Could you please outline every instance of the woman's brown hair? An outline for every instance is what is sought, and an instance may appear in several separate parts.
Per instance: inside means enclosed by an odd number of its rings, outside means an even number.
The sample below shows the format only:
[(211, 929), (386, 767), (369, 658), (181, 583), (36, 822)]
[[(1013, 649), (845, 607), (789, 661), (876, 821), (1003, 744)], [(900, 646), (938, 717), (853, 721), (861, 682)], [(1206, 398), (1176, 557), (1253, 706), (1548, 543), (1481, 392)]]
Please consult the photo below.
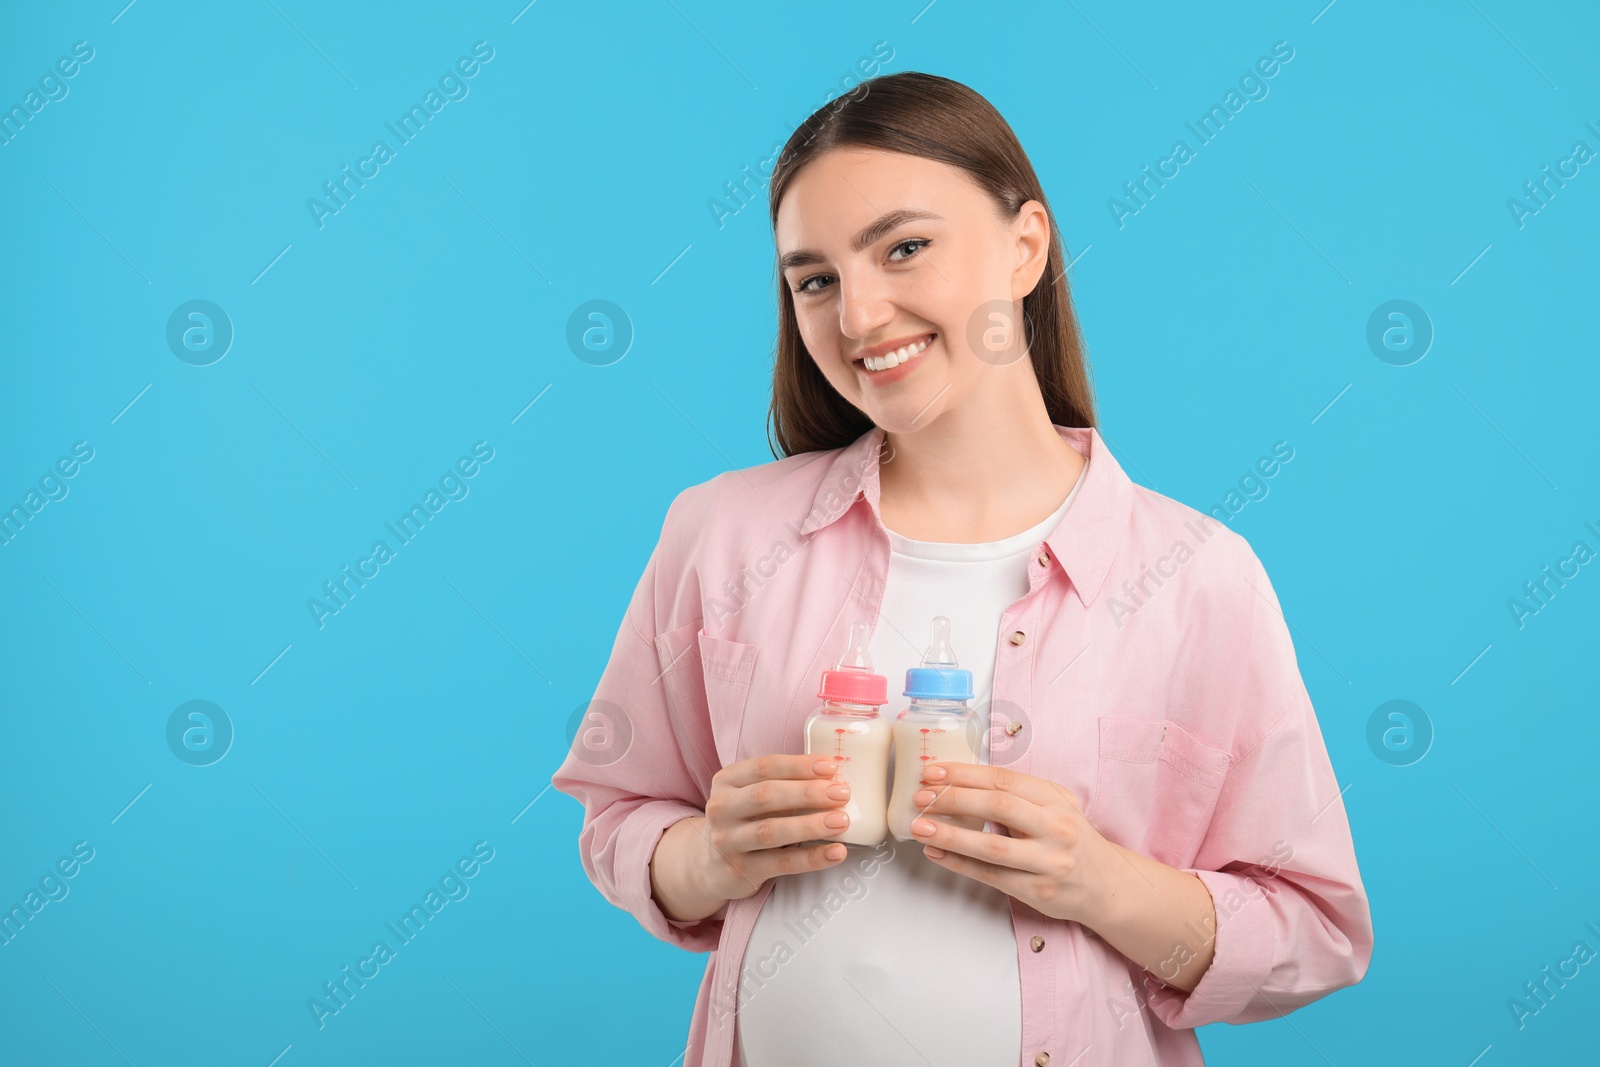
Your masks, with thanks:
[[(1025, 338), (1052, 424), (1076, 427), (1095, 426), (1094, 399), (1079, 328), (1067, 286), (1059, 230), (1035, 171), (1009, 124), (985, 98), (961, 82), (913, 70), (869, 79), (806, 118), (787, 141), (770, 181), (770, 210), (774, 233), (782, 195), (802, 167), (830, 149), (846, 146), (870, 147), (928, 158), (963, 169), (988, 192), (1005, 219), (1014, 218), (1023, 204), (1032, 199), (1044, 205), (1051, 226), (1045, 278), (1022, 301)], [(779, 318), (768, 434), (774, 457), (844, 447), (874, 427), (870, 419), (833, 389), (805, 349), (800, 337), (791, 292), (780, 271), (777, 277)]]

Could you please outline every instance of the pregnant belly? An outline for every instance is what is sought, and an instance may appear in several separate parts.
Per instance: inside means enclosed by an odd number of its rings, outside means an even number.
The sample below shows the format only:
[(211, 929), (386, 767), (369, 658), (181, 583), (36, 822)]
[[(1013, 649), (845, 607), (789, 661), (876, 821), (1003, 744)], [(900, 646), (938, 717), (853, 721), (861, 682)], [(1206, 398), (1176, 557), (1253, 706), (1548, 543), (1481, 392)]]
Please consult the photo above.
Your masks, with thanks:
[[(959, 1063), (969, 1067), (1013, 1067), (1019, 1058), (1021, 1027), (1020, 982), (1009, 898), (999, 891), (927, 861), (920, 844), (890, 839), (878, 847), (851, 846), (846, 860), (828, 869), (778, 877), (759, 913), (740, 970), (737, 1029), (742, 1067), (785, 1067), (833, 1060), (822, 1048), (847, 1049), (853, 1063)], [(939, 961), (936, 970), (926, 962), (936, 950)]]

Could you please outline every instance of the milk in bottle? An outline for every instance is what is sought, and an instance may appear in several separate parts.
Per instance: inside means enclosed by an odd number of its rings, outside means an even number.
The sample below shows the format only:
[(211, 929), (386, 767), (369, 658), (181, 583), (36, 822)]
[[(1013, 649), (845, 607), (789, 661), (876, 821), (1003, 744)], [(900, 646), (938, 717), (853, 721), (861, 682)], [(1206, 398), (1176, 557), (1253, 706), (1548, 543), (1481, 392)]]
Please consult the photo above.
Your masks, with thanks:
[(907, 708), (900, 712), (893, 723), (894, 775), (888, 811), (888, 828), (897, 840), (915, 840), (909, 825), (918, 816), (981, 832), (985, 820), (975, 816), (960, 816), (918, 811), (911, 798), (925, 785), (937, 792), (945, 783), (928, 783), (921, 778), (924, 765), (936, 761), (981, 763), (982, 728), (978, 714), (967, 702), (973, 697), (971, 672), (959, 668), (949, 641), (950, 619), (939, 615), (932, 622), (932, 641), (924, 657), (922, 667), (907, 669), (905, 696), (912, 698)]
[(834, 669), (823, 672), (819, 695), (825, 702), (808, 717), (805, 726), (805, 754), (833, 760), (837, 766), (835, 779), (849, 783), (851, 794), (843, 809), (851, 820), (843, 832), (814, 840), (878, 846), (886, 837), (886, 793), (891, 727), (877, 709), (887, 702), (887, 678), (873, 672), (867, 648), (871, 629), (867, 622), (858, 620), (852, 624), (849, 646)]

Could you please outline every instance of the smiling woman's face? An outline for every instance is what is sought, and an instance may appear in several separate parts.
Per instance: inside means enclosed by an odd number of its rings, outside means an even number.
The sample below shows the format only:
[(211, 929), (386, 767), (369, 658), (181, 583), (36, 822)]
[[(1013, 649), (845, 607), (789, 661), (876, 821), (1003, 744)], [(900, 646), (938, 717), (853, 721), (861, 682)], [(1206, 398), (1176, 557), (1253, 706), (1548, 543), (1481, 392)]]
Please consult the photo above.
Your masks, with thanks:
[(825, 377), (843, 397), (890, 433), (908, 433), (922, 428), (1001, 375), (994, 355), (974, 355), (969, 327), (978, 319), (978, 330), (994, 324), (988, 310), (1020, 299), (1034, 288), (1046, 264), (1048, 224), (1042, 205), (1030, 200), (1015, 221), (1002, 220), (990, 196), (959, 168), (917, 156), (853, 146), (828, 151), (806, 165), (791, 182), (780, 205), (774, 229), (781, 273), (791, 292), (802, 342)]

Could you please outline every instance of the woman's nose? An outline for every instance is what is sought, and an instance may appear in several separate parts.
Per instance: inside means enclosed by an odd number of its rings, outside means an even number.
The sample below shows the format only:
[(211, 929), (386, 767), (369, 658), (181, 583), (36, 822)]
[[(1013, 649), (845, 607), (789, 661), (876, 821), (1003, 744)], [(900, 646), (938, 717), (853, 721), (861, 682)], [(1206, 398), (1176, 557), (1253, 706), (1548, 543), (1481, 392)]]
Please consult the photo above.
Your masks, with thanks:
[(838, 282), (840, 290), (840, 329), (845, 336), (860, 340), (872, 337), (893, 321), (895, 309), (880, 281), (870, 276), (841, 276)]

